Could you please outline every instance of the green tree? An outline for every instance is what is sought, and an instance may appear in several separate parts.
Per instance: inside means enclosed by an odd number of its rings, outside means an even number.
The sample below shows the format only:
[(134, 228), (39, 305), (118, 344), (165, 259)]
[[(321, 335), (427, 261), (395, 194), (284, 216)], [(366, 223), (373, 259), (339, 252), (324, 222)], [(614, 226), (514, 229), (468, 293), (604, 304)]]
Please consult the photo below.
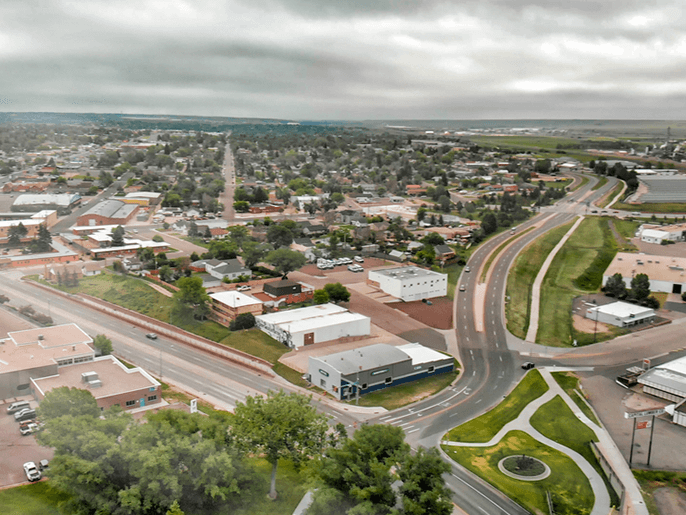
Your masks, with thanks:
[(159, 279), (165, 282), (170, 282), (172, 278), (172, 270), (170, 266), (168, 265), (164, 265), (160, 267), (159, 272)]
[(255, 241), (247, 241), (242, 244), (242, 255), (246, 268), (251, 268), (257, 265), (263, 259), (267, 252), (267, 246)]
[(400, 492), (405, 515), (450, 515), (453, 511), (453, 505), (450, 491), (445, 485), (443, 474), (450, 472), (450, 465), (443, 460), (436, 448), (426, 449), (419, 447), (414, 455), (408, 453), (398, 469), (398, 477), (404, 483), (400, 487)]
[(491, 234), (496, 231), (498, 226), (496, 217), (494, 213), (489, 212), (484, 215), (482, 219), (482, 223), (481, 227), (485, 234), (487, 235)]
[(319, 289), (314, 291), (313, 298), (313, 302), (316, 304), (324, 304), (329, 302), (329, 295), (325, 289)]
[(111, 246), (115, 247), (120, 246), (125, 246), (124, 237), (125, 229), (120, 225), (113, 229), (111, 233), (112, 237)]
[(417, 212), (416, 217), (417, 221), (419, 222), (423, 221), (426, 215), (427, 211), (427, 209), (423, 207), (420, 207)]
[(94, 338), (93, 343), (94, 347), (99, 351), (101, 355), (110, 355), (113, 349), (111, 340), (107, 336), (103, 334), (99, 334)]
[(264, 455), (272, 467), (269, 496), (273, 499), (277, 498), (276, 477), (278, 459), (288, 458), (297, 465), (310, 456), (321, 453), (324, 447), (327, 429), (326, 416), (318, 413), (310, 403), (310, 398), (300, 394), (269, 391), (266, 397), (258, 396), (247, 396), (245, 403), (237, 403), (231, 431), (238, 444), (251, 452)]
[(49, 252), (51, 248), (52, 238), (50, 232), (45, 224), (41, 224), (38, 229), (37, 248), (37, 252)]
[(199, 232), (197, 223), (196, 222), (191, 220), (188, 231), (188, 236), (192, 238), (195, 238), (199, 236)]
[(329, 283), (325, 285), (324, 289), (328, 295), (330, 301), (335, 303), (342, 302), (348, 302), (351, 295), (347, 288), (339, 282), (337, 283)]
[(65, 386), (51, 390), (46, 393), (37, 410), (38, 416), (45, 421), (65, 416), (77, 417), (82, 416), (86, 416), (95, 418), (100, 415), (100, 410), (94, 397), (89, 391), (75, 388), (70, 388)]
[(21, 221), (17, 225), (13, 225), (9, 228), (8, 233), (8, 244), (11, 246), (16, 247), (21, 245), (21, 240), (25, 238), (28, 233), (28, 231)]
[(641, 273), (636, 275), (631, 281), (631, 289), (632, 297), (639, 301), (646, 299), (650, 294), (650, 282), (649, 277), (645, 274)]
[(280, 248), (269, 253), (266, 258), (266, 261), (274, 266), (275, 270), (285, 276), (290, 272), (298, 269), (305, 265), (306, 259), (303, 255), (298, 252), (285, 248)]
[(173, 295), (175, 303), (173, 310), (174, 316), (187, 322), (197, 319), (203, 320), (209, 313), (209, 305), (210, 299), (206, 292), (201, 277), (184, 277), (179, 279), (176, 283), (179, 289)]
[(241, 213), (245, 213), (249, 211), (250, 206), (249, 202), (245, 201), (236, 201), (233, 203), (233, 207), (235, 211)]
[(420, 240), (421, 243), (427, 244), (435, 246), (444, 244), (445, 240), (443, 238), (440, 234), (433, 232), (429, 232), (425, 237)]
[(249, 329), (255, 326), (255, 316), (251, 313), (243, 313), (238, 315), (235, 320), (231, 321), (229, 328), (232, 331), (242, 330), (245, 329)]
[(281, 247), (287, 247), (291, 245), (293, 241), (293, 232), (285, 224), (281, 223), (282, 224), (275, 224), (270, 226), (267, 232), (267, 240), (277, 249)]
[(607, 280), (605, 287), (605, 292), (609, 295), (613, 296), (617, 298), (622, 299), (626, 298), (627, 294), (626, 285), (621, 274), (620, 273), (616, 273)]
[(166, 515), (185, 515), (183, 511), (181, 509), (179, 504), (177, 500), (175, 500), (170, 507), (168, 511), (167, 509)]

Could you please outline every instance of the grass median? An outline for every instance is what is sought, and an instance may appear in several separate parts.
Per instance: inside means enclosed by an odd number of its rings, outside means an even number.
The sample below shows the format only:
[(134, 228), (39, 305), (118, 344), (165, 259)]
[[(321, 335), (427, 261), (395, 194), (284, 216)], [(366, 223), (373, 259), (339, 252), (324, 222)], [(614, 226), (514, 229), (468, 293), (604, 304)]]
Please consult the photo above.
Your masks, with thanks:
[[(606, 208), (610, 203), (620, 192), (624, 186), (624, 181), (620, 181), (611, 189), (612, 190), (608, 193), (599, 201), (595, 204), (600, 208)], [(616, 204), (612, 207), (615, 209), (619, 209)]]
[[(572, 304), (574, 297), (598, 290), (602, 282), (603, 273), (617, 252), (617, 244), (606, 219), (598, 217), (591, 217), (583, 220), (554, 258), (545, 277), (541, 288), (540, 309), (540, 319), (546, 322), (539, 325), (536, 342), (547, 345), (563, 347), (572, 345), (575, 339), (581, 345), (593, 342), (593, 335), (589, 341), (587, 333), (577, 333), (573, 327)], [(605, 339), (616, 336), (616, 331), (601, 335)]]
[[(511, 431), (497, 444), (491, 447), (463, 447), (443, 445), (443, 450), (454, 460), (488, 482), (525, 508), (533, 513), (548, 513), (546, 493), (550, 491), (555, 507), (555, 513), (559, 515), (586, 515), (591, 512), (595, 499), (590, 483), (579, 467), (566, 455), (541, 443), (522, 431)], [(537, 481), (525, 481), (507, 476), (498, 469), (498, 463), (503, 458), (522, 454), (541, 460), (550, 467), (551, 473), (547, 478)]]
[(532, 290), (534, 281), (548, 255), (569, 229), (573, 221), (557, 228), (553, 229), (535, 240), (524, 249), (517, 257), (508, 275), (506, 294), (508, 298), (506, 305), (507, 328), (511, 333), (520, 338), (525, 339), (530, 320)]
[(607, 177), (602, 176), (599, 180), (591, 189), (593, 191), (597, 190), (604, 186), (608, 181)]
[(560, 386), (588, 418), (600, 428), (600, 423), (592, 410), (586, 401), (581, 396), (579, 385), (579, 379), (573, 372), (553, 372), (552, 376)]
[(484, 443), (489, 441), (509, 422), (517, 418), (525, 406), (545, 393), (550, 388), (537, 370), (533, 370), (528, 373), (511, 393), (496, 407), (484, 414), (449, 431), (443, 439), (449, 441), (471, 443)]

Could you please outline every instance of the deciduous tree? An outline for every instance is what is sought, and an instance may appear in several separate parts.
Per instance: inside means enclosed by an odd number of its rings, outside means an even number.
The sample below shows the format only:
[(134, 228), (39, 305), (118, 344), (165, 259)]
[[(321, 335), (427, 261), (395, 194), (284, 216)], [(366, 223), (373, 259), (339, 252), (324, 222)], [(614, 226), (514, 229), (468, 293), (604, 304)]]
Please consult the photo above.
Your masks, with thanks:
[(280, 248), (269, 253), (266, 258), (266, 261), (274, 266), (275, 270), (285, 276), (290, 272), (301, 268), (306, 262), (306, 258), (298, 252), (285, 248)]

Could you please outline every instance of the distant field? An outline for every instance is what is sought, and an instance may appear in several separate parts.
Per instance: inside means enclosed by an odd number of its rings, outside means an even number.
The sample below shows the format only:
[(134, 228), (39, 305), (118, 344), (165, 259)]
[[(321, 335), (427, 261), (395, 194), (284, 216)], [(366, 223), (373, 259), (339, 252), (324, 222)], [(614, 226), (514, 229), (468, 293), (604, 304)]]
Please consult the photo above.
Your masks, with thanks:
[[(469, 139), (474, 142), (484, 145), (488, 145), (504, 147), (512, 147), (532, 149), (541, 149), (556, 150), (558, 145), (575, 145), (580, 144), (580, 140), (571, 138), (539, 136), (471, 136)], [(571, 150), (581, 150), (579, 149), (568, 149)]]
[(658, 214), (672, 214), (677, 213), (679, 214), (686, 213), (686, 203), (646, 203), (637, 205), (635, 204), (628, 204), (621, 202), (617, 202), (612, 207), (619, 210), (634, 211), (651, 214), (653, 213)]

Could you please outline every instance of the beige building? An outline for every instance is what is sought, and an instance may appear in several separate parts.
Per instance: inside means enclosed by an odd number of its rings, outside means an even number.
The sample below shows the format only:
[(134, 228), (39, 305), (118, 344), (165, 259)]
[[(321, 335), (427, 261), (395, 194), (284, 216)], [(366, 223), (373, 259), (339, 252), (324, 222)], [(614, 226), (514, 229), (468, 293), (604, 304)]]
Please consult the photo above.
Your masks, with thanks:
[(654, 292), (661, 292), (681, 294), (686, 291), (686, 276), (684, 272), (686, 268), (686, 258), (619, 252), (608, 267), (603, 276), (603, 287), (608, 279), (617, 273), (621, 274), (627, 288), (631, 288), (631, 281), (637, 274), (646, 274), (650, 281), (650, 290)]

